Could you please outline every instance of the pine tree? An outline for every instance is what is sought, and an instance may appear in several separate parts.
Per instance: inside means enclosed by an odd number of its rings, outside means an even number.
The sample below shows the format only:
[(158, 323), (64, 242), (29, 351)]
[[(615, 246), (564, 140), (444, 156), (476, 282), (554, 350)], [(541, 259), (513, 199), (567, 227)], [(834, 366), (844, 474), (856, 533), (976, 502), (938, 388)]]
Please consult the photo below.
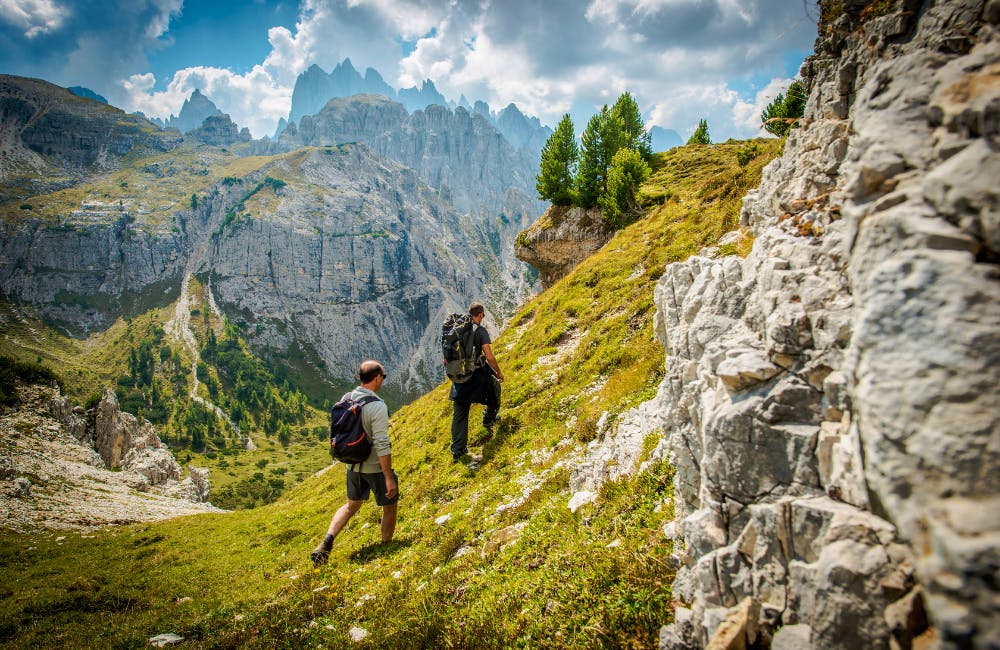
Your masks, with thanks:
[(565, 114), (544, 146), (541, 153), (540, 171), (536, 178), (536, 189), (540, 199), (550, 201), (557, 206), (569, 206), (574, 202), (573, 181), (579, 155), (573, 124), (569, 115)]
[(796, 80), (789, 87), (785, 93), (779, 93), (775, 99), (766, 107), (761, 116), (763, 128), (769, 132), (780, 137), (787, 135), (790, 130), (798, 125), (798, 121), (793, 121), (789, 118), (803, 117), (806, 100), (806, 92), (800, 81)]
[(581, 138), (581, 151), (576, 182), (577, 204), (587, 208), (596, 206), (599, 198), (606, 190), (607, 173), (613, 156), (624, 145), (625, 131), (621, 118), (613, 114), (606, 104), (599, 113), (591, 118)]
[(631, 222), (640, 211), (636, 196), (639, 186), (650, 176), (650, 168), (639, 151), (625, 147), (619, 150), (614, 156), (608, 171), (606, 189), (599, 199), (603, 219), (613, 227), (620, 228)]
[(708, 124), (706, 119), (700, 119), (698, 126), (687, 143), (688, 145), (695, 144), (711, 144), (711, 141)]
[(639, 152), (647, 163), (652, 156), (651, 141), (651, 136), (646, 129), (636, 100), (626, 90), (618, 99), (612, 109), (612, 115), (616, 116), (621, 120), (623, 131), (624, 146)]

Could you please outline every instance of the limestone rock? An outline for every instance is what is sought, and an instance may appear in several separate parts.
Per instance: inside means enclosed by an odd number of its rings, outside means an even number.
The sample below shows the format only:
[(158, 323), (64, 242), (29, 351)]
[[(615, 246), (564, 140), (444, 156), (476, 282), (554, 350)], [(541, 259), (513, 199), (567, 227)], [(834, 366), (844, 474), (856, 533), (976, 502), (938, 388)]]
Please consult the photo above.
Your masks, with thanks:
[(14, 480), (17, 476), (17, 471), (13, 459), (8, 456), (0, 456), (0, 481)]
[(771, 647), (772, 650), (812, 650), (815, 646), (811, 643), (812, 635), (811, 628), (805, 624), (785, 625), (777, 631), (772, 640)]
[(517, 258), (531, 265), (539, 271), (543, 289), (547, 288), (567, 274), (581, 261), (604, 246), (614, 234), (614, 230), (604, 222), (599, 208), (564, 207), (552, 205), (536, 222), (518, 236), (515, 251)]
[(598, 495), (593, 492), (584, 490), (574, 493), (568, 503), (568, 508), (574, 513), (583, 506), (594, 502)]
[[(221, 511), (207, 503), (209, 488), (206, 470), (190, 469), (191, 476), (182, 481), (175, 480), (180, 471), (150, 427), (138, 427), (139, 435), (131, 436), (132, 446), (126, 449), (121, 471), (108, 471), (100, 454), (92, 448), (83, 446), (52, 410), (54, 403), (76, 409), (53, 388), (38, 386), (18, 388), (19, 405), (0, 414), (0, 440), (4, 441), (4, 455), (0, 457), (0, 472), (20, 482), (24, 492), (11, 479), (0, 484), (0, 527), (22, 533), (36, 533), (42, 530), (90, 529), (126, 523), (159, 520), (182, 515)], [(112, 415), (111, 399), (107, 399), (105, 414)]]
[(728, 611), (724, 620), (716, 630), (706, 647), (707, 650), (745, 650), (755, 646), (758, 635), (757, 629), (760, 612), (760, 604), (748, 597)]
[(92, 437), (89, 433), (83, 407), (75, 406), (69, 398), (63, 396), (57, 392), (50, 403), (49, 408), (53, 415), (61, 421), (66, 429), (70, 433), (81, 443), (89, 446), (93, 444)]
[[(943, 648), (1000, 647), (995, 568), (1000, 562), (1000, 408), (1000, 274), (996, 272), (1000, 193), (997, 189), (1000, 34), (995, 30), (996, 2), (958, 0), (946, 3), (896, 3), (887, 16), (872, 15), (867, 3), (844, 3), (821, 27), (816, 51), (801, 71), (810, 92), (803, 126), (790, 132), (783, 156), (766, 167), (760, 187), (745, 197), (740, 222), (754, 231), (754, 247), (746, 259), (697, 257), (667, 267), (656, 289), (656, 334), (667, 354), (660, 392), (641, 410), (668, 432), (670, 458), (675, 467), (675, 507), (684, 547), (672, 593), (690, 604), (660, 639), (677, 647), (705, 647), (732, 607), (748, 597), (761, 604), (761, 637), (782, 648), (884, 647), (924, 642), (919, 602)], [(609, 436), (599, 443), (610, 451), (619, 441)], [(794, 221), (812, 223), (811, 233), (798, 230)]]
[(245, 127), (241, 132), (227, 113), (206, 117), (200, 127), (188, 131), (189, 135), (211, 145), (220, 146), (228, 146), (242, 142), (248, 142), (252, 139), (249, 132)]
[(185, 638), (181, 636), (173, 633), (164, 633), (155, 636), (148, 639), (148, 643), (154, 647), (162, 647), (181, 643)]
[(514, 543), (520, 536), (528, 522), (518, 522), (493, 533), (484, 545), (482, 551), (482, 556), (486, 557), (495, 553), (507, 546)]
[(196, 88), (189, 97), (185, 99), (177, 116), (171, 115), (165, 122), (165, 127), (178, 129), (183, 134), (197, 129), (203, 125), (206, 120), (213, 117), (222, 116), (221, 112), (212, 100), (207, 97)]
[(14, 481), (18, 496), (22, 498), (29, 498), (31, 495), (32, 482), (28, 479), (23, 477), (19, 477)]

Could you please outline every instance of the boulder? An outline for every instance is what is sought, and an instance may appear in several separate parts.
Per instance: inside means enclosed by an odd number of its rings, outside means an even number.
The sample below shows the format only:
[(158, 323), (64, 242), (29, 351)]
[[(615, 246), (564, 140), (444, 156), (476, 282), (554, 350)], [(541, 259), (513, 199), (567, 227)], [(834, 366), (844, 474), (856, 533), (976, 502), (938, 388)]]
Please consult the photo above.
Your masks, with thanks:
[(580, 262), (604, 246), (614, 234), (614, 229), (604, 222), (599, 208), (564, 207), (552, 205), (536, 222), (518, 236), (514, 253), (517, 258), (531, 265), (539, 271), (543, 289), (549, 287), (567, 274)]

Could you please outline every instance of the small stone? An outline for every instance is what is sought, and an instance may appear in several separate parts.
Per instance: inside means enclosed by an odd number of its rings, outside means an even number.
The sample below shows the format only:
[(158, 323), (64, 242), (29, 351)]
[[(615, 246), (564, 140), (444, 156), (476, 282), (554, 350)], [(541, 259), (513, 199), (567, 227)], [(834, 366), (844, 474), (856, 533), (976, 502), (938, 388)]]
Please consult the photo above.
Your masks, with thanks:
[(571, 498), (568, 504), (569, 509), (574, 513), (580, 508), (585, 505), (594, 502), (598, 495), (592, 491), (583, 490), (575, 493)]
[(802, 624), (795, 625), (787, 625), (780, 628), (775, 635), (772, 640), (771, 646), (772, 650), (810, 650), (813, 646), (811, 640), (811, 629), (808, 625)]
[(442, 526), (449, 522), (451, 519), (451, 514), (445, 514), (435, 519), (435, 524)]
[(155, 647), (164, 647), (164, 646), (177, 644), (183, 641), (184, 637), (171, 633), (164, 633), (148, 639), (149, 644)]
[(360, 642), (368, 636), (368, 631), (360, 627), (352, 626), (349, 630), (348, 634), (351, 640), (355, 642)]
[(31, 492), (32, 484), (29, 480), (23, 477), (20, 477), (15, 480), (15, 486), (17, 489), (20, 496), (24, 498), (27, 498), (31, 496)]

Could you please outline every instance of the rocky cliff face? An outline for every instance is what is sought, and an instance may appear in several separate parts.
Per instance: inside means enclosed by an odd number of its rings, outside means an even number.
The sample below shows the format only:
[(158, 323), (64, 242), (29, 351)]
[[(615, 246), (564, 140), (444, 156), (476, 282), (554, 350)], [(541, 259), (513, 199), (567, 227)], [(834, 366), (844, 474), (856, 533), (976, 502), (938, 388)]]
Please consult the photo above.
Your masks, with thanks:
[(348, 98), (331, 100), (316, 116), (303, 118), (297, 130), (289, 127), (274, 146), (279, 150), (290, 150), (302, 146), (322, 146), (361, 141), (379, 157), (400, 163), (414, 170), (422, 181), (437, 191), (440, 200), (467, 214), (475, 239), (469, 242), (479, 253), (487, 269), (488, 300), (502, 309), (513, 307), (533, 286), (524, 266), (514, 256), (514, 243), (517, 233), (531, 224), (544, 207), (535, 197), (534, 178), (538, 166), (537, 153), (524, 148), (515, 149), (485, 117), (459, 108), (452, 110), (436, 105), (408, 115), (403, 105), (380, 96), (361, 95)]
[(94, 173), (115, 169), (125, 155), (171, 150), (181, 141), (176, 133), (162, 132), (147, 120), (93, 100), (78, 97), (65, 89), (40, 80), (0, 75), (0, 188), (0, 201), (24, 197), (77, 183)]
[(615, 231), (605, 223), (598, 208), (563, 207), (552, 205), (532, 226), (518, 236), (515, 248), (517, 258), (531, 265), (538, 270), (543, 288), (547, 288), (566, 275), (581, 261), (598, 250), (611, 239)]
[(146, 299), (163, 302), (163, 290), (177, 285), (185, 267), (192, 242), (181, 227), (175, 232), (169, 227), (139, 227), (132, 214), (113, 206), (109, 211), (101, 209), (95, 219), (89, 218), (94, 210), (83, 209), (77, 216), (69, 215), (62, 225), (36, 219), (4, 223), (0, 242), (0, 283), (5, 298), (36, 306), (43, 315), (75, 333), (94, 331), (107, 327), (118, 314), (134, 312)]
[(997, 271), (1000, 71), (1000, 3), (959, 0), (946, 3), (826, 3), (816, 52), (802, 69), (811, 91), (802, 128), (792, 131), (782, 157), (767, 168), (760, 188), (745, 199), (742, 219), (757, 237), (747, 259), (698, 257), (668, 267), (656, 291), (658, 337), (666, 350), (666, 375), (657, 398), (629, 414), (574, 472), (573, 489), (589, 489), (609, 477), (635, 469), (644, 434), (661, 430), (666, 438), (653, 456), (668, 454), (676, 468), (676, 597), (685, 603), (660, 638), (664, 648), (729, 647), (773, 642), (779, 648), (913, 647), (1000, 648), (996, 567), (1000, 565), (1000, 399), (1000, 275)]
[[(270, 202), (265, 211), (248, 201), (236, 220), (216, 228), (204, 257), (191, 263), (196, 272), (209, 274), (217, 303), (232, 317), (247, 324), (253, 338), (279, 351), (305, 342), (318, 352), (334, 376), (351, 379), (362, 356), (378, 358), (393, 370), (392, 384), (410, 393), (441, 381), (438, 338), (440, 322), (448, 312), (463, 309), (470, 296), (485, 295), (487, 274), (472, 244), (477, 235), (471, 220), (444, 206), (412, 171), (374, 156), (364, 146), (356, 145), (291, 154), (246, 178), (240, 185), (245, 193), (267, 176), (289, 179), (287, 185), (274, 190), (266, 188), (254, 196)], [(228, 208), (224, 202), (212, 207), (212, 220), (221, 219)]]

